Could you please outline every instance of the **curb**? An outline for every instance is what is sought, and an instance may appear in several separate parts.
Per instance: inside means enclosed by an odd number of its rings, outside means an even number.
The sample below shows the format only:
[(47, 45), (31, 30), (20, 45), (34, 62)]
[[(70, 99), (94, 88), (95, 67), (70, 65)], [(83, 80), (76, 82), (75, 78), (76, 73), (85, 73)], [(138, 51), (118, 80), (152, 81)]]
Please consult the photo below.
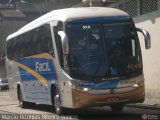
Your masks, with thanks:
[(144, 109), (156, 110), (160, 111), (160, 105), (155, 105), (143, 104), (140, 103), (136, 104), (128, 104), (124, 106), (128, 107), (139, 108), (144, 108), (142, 109), (146, 108)]

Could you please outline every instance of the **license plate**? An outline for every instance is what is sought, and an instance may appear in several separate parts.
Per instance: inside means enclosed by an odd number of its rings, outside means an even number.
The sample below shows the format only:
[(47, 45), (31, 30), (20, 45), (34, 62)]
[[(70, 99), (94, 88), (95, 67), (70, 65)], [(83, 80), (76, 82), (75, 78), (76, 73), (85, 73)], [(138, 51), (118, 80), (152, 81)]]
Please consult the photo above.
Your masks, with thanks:
[(107, 102), (114, 102), (119, 101), (119, 97), (109, 97), (108, 99), (107, 97)]

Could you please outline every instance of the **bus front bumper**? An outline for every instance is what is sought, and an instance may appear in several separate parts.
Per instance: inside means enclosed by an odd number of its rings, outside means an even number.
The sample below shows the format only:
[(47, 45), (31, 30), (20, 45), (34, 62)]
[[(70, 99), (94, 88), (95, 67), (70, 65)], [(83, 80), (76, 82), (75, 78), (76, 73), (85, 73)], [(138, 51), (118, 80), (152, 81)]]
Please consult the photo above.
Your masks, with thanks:
[(143, 102), (145, 98), (144, 87), (140, 87), (132, 91), (124, 93), (118, 94), (102, 95), (96, 94), (92, 94), (80, 91), (73, 89), (72, 90), (73, 106), (73, 108), (81, 108), (88, 107), (101, 106), (105, 106), (115, 104), (119, 104), (136, 103), (141, 103)]

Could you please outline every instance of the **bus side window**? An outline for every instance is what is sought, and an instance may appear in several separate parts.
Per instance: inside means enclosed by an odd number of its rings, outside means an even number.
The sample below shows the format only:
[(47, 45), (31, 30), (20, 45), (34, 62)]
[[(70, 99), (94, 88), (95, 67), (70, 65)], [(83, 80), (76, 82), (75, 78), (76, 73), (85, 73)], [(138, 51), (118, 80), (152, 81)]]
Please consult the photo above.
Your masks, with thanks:
[(13, 39), (9, 39), (11, 40), (7, 41), (7, 55), (8, 59), (12, 60), (13, 58)]
[(20, 36), (18, 37), (12, 38), (11, 41), (10, 39), (8, 43), (7, 41), (7, 55), (10, 60), (11, 60), (23, 57), (22, 53), (21, 55), (22, 50), (21, 52), (22, 48), (21, 41), (20, 40)]
[(34, 48), (31, 48), (35, 51), (33, 53), (34, 55), (37, 54), (41, 54), (42, 53), (41, 48), (42, 50), (41, 45), (41, 37), (40, 28), (36, 28), (33, 32), (32, 43), (33, 41), (33, 46), (32, 47)]
[(24, 46), (24, 51), (23, 55), (24, 57), (33, 55), (31, 54), (32, 52), (31, 43), (32, 45), (31, 41), (32, 31), (31, 31), (27, 33), (24, 33), (22, 37), (23, 41), (22, 45)]
[(16, 47), (17, 51), (17, 58), (21, 58), (24, 57), (25, 50), (25, 46), (23, 45), (25, 45), (25, 41), (23, 39), (23, 34), (19, 36), (18, 36), (16, 40), (17, 44), (16, 46), (18, 47)]
[(8, 41), (7, 42), (7, 55), (10, 60), (20, 58), (26, 57), (28, 56), (32, 56), (37, 54), (48, 53), (54, 56), (54, 52), (52, 40), (51, 36), (50, 25), (48, 24), (43, 26), (42, 26), (31, 31), (25, 33)]
[(29, 39), (31, 39), (29, 41), (31, 42), (29, 42), (31, 50), (31, 55), (33, 55), (37, 54), (37, 48), (38, 50), (37, 43), (38, 35), (36, 31), (37, 30), (32, 30), (31, 32), (33, 33), (30, 33), (31, 35)]
[(17, 46), (18, 48), (17, 43), (17, 38), (15, 38), (14, 37), (12, 46), (14, 54), (13, 55), (13, 59), (19, 58), (18, 57), (18, 50)]
[(51, 34), (51, 30), (50, 25), (47, 25), (46, 28), (48, 39), (48, 50), (51, 55), (55, 56), (54, 52), (52, 39)]
[(38, 54), (47, 53), (51, 53), (54, 57), (54, 53), (52, 40), (51, 35), (50, 26), (51, 25), (48, 24), (44, 25), (40, 27), (36, 30), (36, 34), (34, 35), (36, 35), (34, 39), (36, 40), (32, 40), (35, 42), (33, 43), (37, 45), (37, 51), (36, 49), (37, 53)]

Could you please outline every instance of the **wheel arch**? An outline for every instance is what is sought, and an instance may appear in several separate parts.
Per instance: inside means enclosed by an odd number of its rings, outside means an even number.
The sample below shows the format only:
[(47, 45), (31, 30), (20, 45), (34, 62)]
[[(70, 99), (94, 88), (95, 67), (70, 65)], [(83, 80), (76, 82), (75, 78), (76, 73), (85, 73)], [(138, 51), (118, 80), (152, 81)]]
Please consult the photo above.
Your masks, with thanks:
[(50, 92), (51, 96), (51, 101), (53, 105), (53, 100), (54, 96), (56, 93), (57, 91), (60, 96), (60, 103), (61, 101), (61, 95), (59, 89), (59, 88), (56, 84), (56, 83), (52, 84), (51, 85), (51, 90), (50, 88), (51, 94)]
[(21, 88), (21, 87), (20, 83), (17, 83), (17, 97), (19, 101), (20, 96), (19, 95), (19, 91)]

